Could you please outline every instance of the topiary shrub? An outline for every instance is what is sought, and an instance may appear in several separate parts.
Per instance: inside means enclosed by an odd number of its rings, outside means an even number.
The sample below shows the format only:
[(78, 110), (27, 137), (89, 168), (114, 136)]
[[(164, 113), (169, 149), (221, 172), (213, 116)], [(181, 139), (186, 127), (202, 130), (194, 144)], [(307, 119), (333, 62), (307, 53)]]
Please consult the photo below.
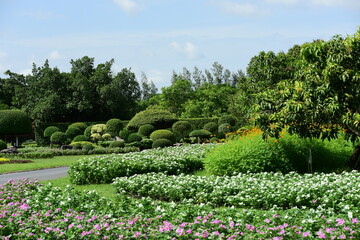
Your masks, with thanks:
[(149, 124), (144, 124), (146, 125), (141, 125), (138, 130), (138, 133), (144, 136), (149, 137), (152, 132), (155, 131), (155, 127), (153, 125)]
[(2, 140), (0, 140), (0, 151), (7, 148), (7, 144)]
[(117, 136), (117, 135), (122, 128), (123, 130), (123, 122), (119, 119), (115, 118), (107, 121), (106, 125), (107, 129), (107, 132), (113, 137)]
[(53, 144), (58, 144), (62, 145), (68, 142), (69, 141), (67, 135), (65, 133), (61, 132), (56, 132), (52, 134), (50, 138), (50, 143)]
[(158, 139), (166, 139), (170, 141), (172, 145), (176, 143), (176, 137), (171, 131), (164, 129), (160, 129), (162, 130), (157, 130), (155, 131), (150, 135), (150, 139), (154, 141)]
[(51, 135), (56, 132), (60, 132), (60, 129), (58, 127), (54, 126), (51, 126), (47, 127), (44, 131), (43, 136), (50, 139)]
[(112, 148), (121, 148), (125, 147), (125, 145), (124, 141), (114, 141), (110, 143), (109, 147)]
[(82, 134), (84, 132), (79, 129), (80, 128), (74, 127), (69, 127), (66, 131), (65, 133), (69, 139), (73, 139), (77, 136)]
[(32, 123), (30, 119), (23, 111), (19, 110), (1, 110), (0, 113), (0, 135), (16, 135), (31, 134), (32, 132)]
[(80, 122), (75, 122), (77, 123), (71, 123), (73, 124), (69, 125), (68, 129), (69, 128), (75, 127), (79, 129), (83, 132), (84, 132), (87, 127), (88, 127), (86, 123)]
[(141, 143), (140, 147), (142, 150), (145, 149), (151, 149), (152, 147), (153, 141), (150, 139), (144, 139), (140, 141), (140, 145)]
[(95, 142), (97, 142), (103, 140), (101, 136), (105, 134), (107, 129), (105, 124), (96, 124), (92, 126), (91, 131), (91, 139)]
[(212, 133), (206, 130), (202, 129), (198, 130), (196, 130), (192, 131), (189, 135), (190, 137), (194, 137), (198, 139), (198, 142), (204, 141), (208, 139), (210, 139), (210, 138), (212, 134)]
[(73, 140), (73, 142), (77, 142), (86, 141), (89, 139), (84, 135), (80, 135), (76, 136)]
[(120, 129), (119, 136), (120, 138), (126, 140), (128, 137), (130, 133), (131, 132), (127, 129), (125, 128), (121, 130)]
[(89, 151), (94, 149), (95, 147), (91, 144), (84, 144), (82, 148), (83, 151), (85, 152), (89, 152)]
[(221, 116), (218, 122), (218, 124), (219, 126), (225, 123), (227, 123), (231, 125), (231, 126), (235, 126), (236, 122), (236, 120), (233, 116), (229, 115), (225, 115)]
[(84, 130), (84, 134), (89, 140), (91, 137), (91, 130), (93, 126), (93, 125), (89, 126)]
[(183, 139), (187, 137), (188, 137), (192, 129), (191, 124), (187, 121), (176, 121), (172, 126), (172, 130), (175, 135), (178, 141), (179, 140)]
[(129, 143), (138, 141), (139, 143), (142, 139), (142, 136), (140, 134), (136, 133), (132, 133), (128, 136), (127, 141), (128, 143), (129, 141)]
[(222, 123), (224, 124), (219, 125), (218, 130), (218, 138), (224, 138), (226, 137), (226, 133), (227, 133), (231, 132), (232, 128), (230, 124), (226, 123)]
[(172, 113), (166, 110), (158, 109), (147, 109), (136, 114), (130, 121), (127, 126), (128, 129), (137, 131), (141, 125), (150, 124), (152, 125), (157, 129), (161, 129), (170, 128), (177, 120), (176, 116)]
[(214, 122), (210, 122), (206, 124), (205, 124), (203, 128), (203, 129), (208, 131), (212, 133), (213, 135), (217, 135), (218, 129), (218, 124)]
[(106, 133), (102, 135), (102, 140), (105, 141), (110, 141), (112, 138), (110, 134), (111, 133)]
[(154, 140), (152, 144), (152, 148), (162, 148), (166, 147), (171, 146), (173, 145), (171, 141), (167, 139), (163, 139), (162, 138)]
[(78, 150), (82, 149), (82, 144), (78, 143), (76, 143), (72, 145), (74, 150)]

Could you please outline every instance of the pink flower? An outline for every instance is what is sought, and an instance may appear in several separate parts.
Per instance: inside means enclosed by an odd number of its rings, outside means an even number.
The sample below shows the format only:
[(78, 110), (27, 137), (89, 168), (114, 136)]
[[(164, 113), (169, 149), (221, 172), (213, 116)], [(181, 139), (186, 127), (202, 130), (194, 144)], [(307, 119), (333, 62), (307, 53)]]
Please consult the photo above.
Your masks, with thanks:
[(309, 234), (309, 232), (305, 232), (301, 235), (304, 237), (308, 236)]
[(141, 232), (135, 232), (134, 235), (134, 237), (139, 237), (141, 234)]

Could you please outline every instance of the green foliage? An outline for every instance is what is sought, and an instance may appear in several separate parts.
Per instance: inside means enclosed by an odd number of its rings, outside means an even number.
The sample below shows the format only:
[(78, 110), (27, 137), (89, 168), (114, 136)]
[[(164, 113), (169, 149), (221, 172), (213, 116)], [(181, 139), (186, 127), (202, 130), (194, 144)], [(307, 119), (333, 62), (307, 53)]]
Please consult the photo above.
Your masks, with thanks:
[(85, 129), (89, 126), (85, 123), (81, 122), (77, 122), (75, 123), (71, 123), (73, 124), (69, 125), (68, 129), (69, 128), (75, 127), (79, 129), (83, 132), (85, 131)]
[(154, 109), (149, 109), (145, 110), (138, 113), (131, 119), (127, 126), (128, 129), (133, 130), (138, 130), (139, 127), (146, 124), (150, 124), (154, 126), (157, 129), (161, 129), (170, 128), (175, 121), (177, 120), (174, 114), (166, 110), (157, 109), (153, 108)]
[(61, 131), (60, 130), (58, 127), (54, 126), (51, 126), (47, 127), (44, 131), (43, 136), (46, 138), (50, 138), (53, 133)]
[(56, 132), (52, 134), (50, 138), (50, 142), (53, 144), (58, 144), (62, 145), (68, 142), (68, 138), (66, 134), (62, 132)]
[(125, 147), (125, 145), (124, 141), (112, 141), (109, 146), (111, 148), (121, 148)]
[(74, 150), (78, 150), (82, 149), (82, 145), (80, 143), (76, 143), (72, 145)]
[(162, 130), (157, 130), (155, 131), (150, 135), (150, 139), (154, 141), (158, 139), (165, 139), (169, 140), (172, 144), (175, 144), (176, 142), (176, 136), (171, 131), (164, 129), (160, 129)]
[(87, 127), (84, 131), (84, 135), (89, 139), (91, 138), (91, 130), (93, 126), (94, 125), (91, 125)]
[(218, 130), (218, 137), (221, 138), (225, 138), (227, 132), (228, 133), (232, 131), (232, 129), (231, 125), (227, 123), (222, 123), (224, 124), (219, 125)]
[(195, 130), (191, 132), (189, 136), (192, 137), (194, 137), (198, 139), (198, 142), (203, 141), (209, 139), (210, 139), (210, 138), (212, 134), (212, 133), (206, 130), (202, 129), (198, 130)]
[(102, 140), (106, 141), (110, 141), (112, 139), (110, 134), (108, 133), (106, 133), (102, 135)]
[(203, 129), (208, 131), (212, 133), (213, 135), (217, 135), (218, 129), (218, 124), (214, 122), (210, 122), (206, 124), (205, 124), (203, 128)]
[(7, 144), (2, 140), (0, 138), (0, 151), (7, 148)]
[(87, 141), (89, 139), (84, 135), (80, 135), (76, 136), (73, 140), (73, 142)]
[(152, 147), (153, 141), (150, 139), (142, 139), (140, 142), (140, 147), (142, 150), (145, 149), (151, 149)]
[(161, 148), (173, 146), (173, 144), (170, 140), (162, 138), (160, 138), (155, 140), (154, 140), (152, 144), (152, 148)]
[(190, 123), (192, 127), (192, 129), (202, 129), (204, 125), (210, 122), (218, 122), (219, 118), (218, 117), (214, 117), (212, 118), (179, 118), (179, 121), (186, 121)]
[(149, 137), (151, 133), (155, 130), (155, 127), (153, 125), (149, 124), (144, 124), (146, 125), (141, 125), (138, 130), (138, 133), (144, 136)]
[(126, 142), (125, 147), (134, 147), (139, 148), (140, 151), (141, 144), (140, 141), (132, 141), (134, 142), (127, 143)]
[(95, 147), (91, 144), (85, 144), (82, 146), (82, 150), (86, 152), (88, 152), (94, 149)]
[(192, 129), (192, 128), (191, 124), (187, 121), (178, 121), (173, 124), (172, 129), (173, 132), (177, 138), (177, 140), (180, 140), (184, 138), (188, 137)]
[(119, 119), (115, 118), (107, 121), (106, 125), (107, 129), (107, 132), (111, 134), (111, 137), (113, 137), (117, 136), (120, 130), (123, 129), (124, 126), (122, 121)]
[(74, 127), (69, 127), (66, 131), (65, 133), (69, 139), (73, 139), (77, 136), (82, 134), (84, 132), (79, 129), (80, 128)]
[(131, 132), (126, 128), (125, 128), (121, 130), (120, 129), (119, 136), (120, 138), (126, 140)]
[(138, 141), (139, 143), (142, 139), (142, 136), (140, 134), (136, 133), (132, 133), (128, 136), (127, 141), (128, 142), (130, 143)]
[(0, 135), (14, 135), (31, 134), (32, 132), (32, 123), (30, 119), (23, 111), (17, 110), (0, 110)]
[(231, 125), (231, 126), (235, 126), (236, 122), (236, 120), (233, 116), (229, 115), (224, 115), (220, 117), (218, 121), (218, 125), (223, 125), (221, 124), (227, 123)]
[(105, 124), (96, 124), (92, 126), (91, 131), (91, 139), (96, 142), (99, 141), (103, 140), (102, 135), (104, 135), (105, 134), (107, 129)]

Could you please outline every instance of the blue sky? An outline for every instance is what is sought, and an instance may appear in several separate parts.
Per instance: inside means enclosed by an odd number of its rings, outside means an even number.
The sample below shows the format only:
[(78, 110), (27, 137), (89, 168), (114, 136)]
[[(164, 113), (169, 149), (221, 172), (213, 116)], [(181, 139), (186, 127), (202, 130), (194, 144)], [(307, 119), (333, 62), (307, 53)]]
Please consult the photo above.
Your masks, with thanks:
[(355, 33), (360, 23), (360, 0), (178, 0), (4, 0), (0, 0), (0, 77), (6, 77), (3, 73), (8, 69), (17, 73), (30, 74), (33, 62), (40, 66), (49, 58), (51, 68), (57, 66), (61, 71), (70, 72), (70, 60), (85, 56), (94, 57), (96, 64), (115, 58), (113, 71), (117, 72), (126, 67), (130, 67), (140, 80), (141, 71), (159, 87), (170, 85), (172, 71), (181, 72), (183, 67), (187, 67), (191, 72), (196, 65), (199, 69), (210, 69), (215, 60), (232, 71), (241, 70), (245, 71), (249, 60), (260, 51), (286, 51), (295, 44), (299, 44), (321, 38), (327, 40), (336, 34), (346, 35)]

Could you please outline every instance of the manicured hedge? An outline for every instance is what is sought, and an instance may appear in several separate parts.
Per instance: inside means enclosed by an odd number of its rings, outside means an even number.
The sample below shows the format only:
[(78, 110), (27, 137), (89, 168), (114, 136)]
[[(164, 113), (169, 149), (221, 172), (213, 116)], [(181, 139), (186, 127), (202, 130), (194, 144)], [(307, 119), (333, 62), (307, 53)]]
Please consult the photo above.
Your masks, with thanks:
[(191, 124), (192, 128), (192, 130), (198, 129), (202, 129), (204, 125), (210, 122), (215, 122), (217, 123), (219, 119), (218, 117), (213, 117), (215, 118), (179, 118), (179, 121), (187, 121)]
[(19, 110), (1, 110), (0, 113), (0, 135), (19, 135), (32, 134), (32, 122), (31, 120), (23, 111)]
[(123, 122), (119, 119), (115, 118), (107, 121), (106, 125), (107, 129), (107, 132), (111, 134), (111, 137), (113, 137), (117, 136), (119, 132), (124, 126)]
[(158, 139), (165, 139), (169, 140), (172, 144), (175, 144), (176, 142), (176, 136), (171, 131), (164, 129), (154, 131), (150, 136), (150, 139), (154, 141)]
[(176, 122), (177, 120), (176, 116), (172, 113), (166, 110), (158, 109), (147, 109), (136, 114), (130, 121), (127, 126), (128, 129), (134, 130), (138, 130), (140, 126), (147, 124), (151, 124), (152, 125), (157, 129), (162, 129), (171, 128), (172, 124)]

